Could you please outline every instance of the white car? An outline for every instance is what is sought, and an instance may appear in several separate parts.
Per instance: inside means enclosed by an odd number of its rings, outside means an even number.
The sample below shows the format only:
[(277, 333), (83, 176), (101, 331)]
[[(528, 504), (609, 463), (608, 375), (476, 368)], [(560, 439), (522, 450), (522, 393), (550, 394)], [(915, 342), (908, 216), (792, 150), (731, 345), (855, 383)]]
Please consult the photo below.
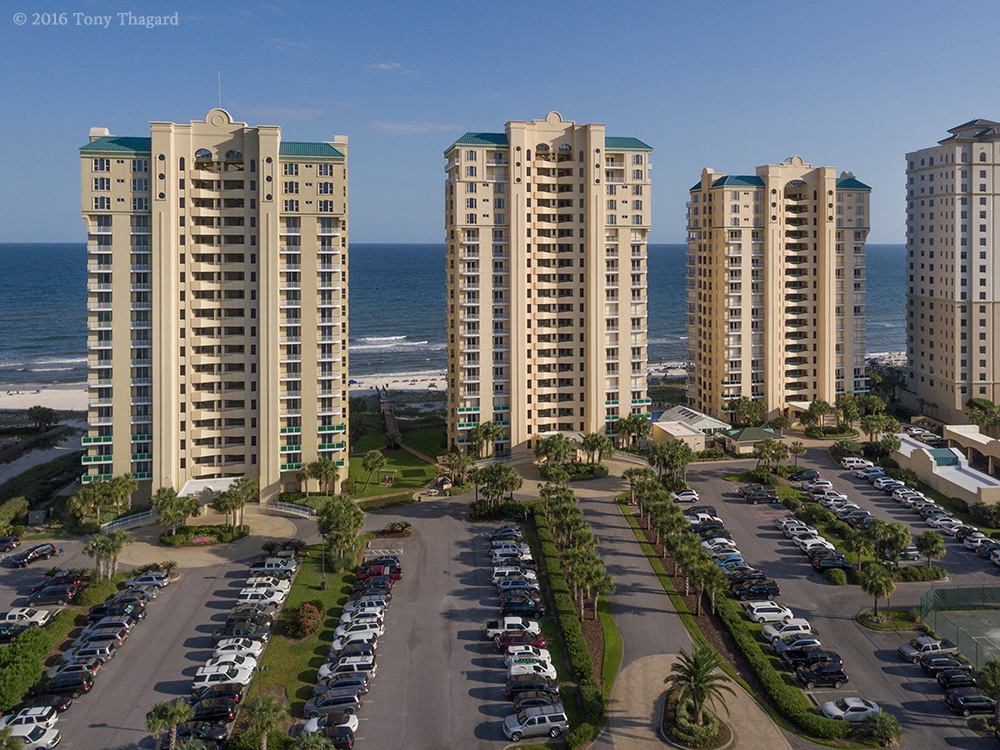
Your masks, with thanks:
[(527, 675), (542, 676), (554, 681), (558, 678), (554, 666), (550, 663), (537, 660), (532, 660), (520, 659), (512, 662), (508, 667), (508, 678), (519, 675)]
[(330, 653), (334, 654), (344, 649), (349, 645), (354, 644), (368, 643), (372, 644), (373, 648), (377, 649), (378, 636), (373, 631), (367, 630), (366, 631), (347, 634), (343, 636), (334, 638), (330, 647)]
[(827, 718), (852, 722), (861, 722), (880, 711), (879, 704), (857, 697), (847, 697), (836, 701), (825, 702), (822, 707), (822, 712)]
[(702, 549), (708, 551), (716, 551), (726, 549), (736, 549), (737, 546), (734, 540), (723, 538), (714, 538), (704, 542), (702, 542)]
[(778, 520), (776, 525), (778, 529), (784, 531), (784, 529), (790, 526), (799, 526), (804, 525), (802, 521), (792, 516), (786, 516)]
[(745, 613), (749, 619), (757, 623), (774, 622), (782, 622), (794, 619), (794, 614), (789, 608), (771, 601), (756, 601), (742, 603)]
[(840, 505), (850, 502), (846, 496), (838, 493), (831, 493), (833, 494), (828, 494), (819, 499), (819, 503), (826, 508), (830, 508), (831, 506)]
[(671, 493), (671, 499), (676, 503), (689, 503), (698, 501), (700, 497), (696, 491), (692, 490), (683, 490), (681, 491)]
[(772, 643), (777, 640), (793, 634), (798, 635), (815, 635), (810, 624), (805, 618), (795, 618), (775, 625), (766, 625), (762, 630), (762, 635)]
[(51, 618), (51, 612), (48, 610), (39, 610), (29, 607), (15, 608), (4, 614), (0, 621), (4, 623), (14, 623), (26, 625), (33, 624), (40, 627), (46, 624)]
[(727, 555), (737, 555), (742, 557), (742, 552), (737, 547), (733, 546), (734, 547), (722, 547), (708, 551), (708, 554), (713, 560)]
[(291, 580), (282, 580), (272, 576), (262, 575), (256, 575), (247, 579), (244, 588), (254, 588), (275, 589), (287, 593), (291, 587)]
[[(315, 717), (307, 720), (301, 731), (303, 735), (310, 734), (317, 732), (328, 727), (335, 727), (346, 726), (353, 733), (357, 732), (359, 725), (359, 720), (356, 714), (330, 714)], [(332, 719), (334, 715), (341, 719), (339, 722), (333, 722)]]
[(995, 550), (990, 554), (988, 559), (996, 565), (1000, 567), (1000, 550)]
[(318, 679), (323, 680), (335, 675), (348, 674), (365, 674), (374, 679), (377, 673), (377, 664), (374, 659), (361, 656), (330, 660), (321, 666), (318, 673)]
[(155, 586), (159, 588), (164, 588), (170, 584), (170, 580), (169, 575), (163, 572), (151, 572), (130, 578), (125, 581), (124, 588), (147, 586)]
[(788, 538), (792, 538), (796, 536), (800, 536), (806, 533), (814, 534), (818, 531), (816, 528), (800, 522), (798, 525), (792, 525), (786, 526), (782, 533)]
[(252, 681), (254, 670), (247, 668), (241, 668), (231, 664), (222, 664), (214, 666), (203, 666), (198, 669), (191, 687), (192, 692), (201, 688), (215, 685), (232, 684), (248, 685)]
[(23, 739), (25, 744), (23, 746), (24, 750), (50, 750), (58, 745), (61, 741), (61, 737), (59, 731), (53, 728), (46, 728), (41, 726), (29, 727), (25, 726), (12, 728), (11, 735)]
[(240, 591), (238, 598), (238, 603), (243, 604), (257, 604), (265, 607), (270, 606), (278, 606), (283, 602), (286, 597), (286, 593), (271, 589), (245, 589)]
[(802, 485), (802, 489), (811, 494), (812, 494), (820, 490), (824, 490), (833, 489), (832, 481), (819, 479)]
[(40, 726), (46, 729), (53, 727), (58, 720), (58, 716), (54, 707), (47, 707), (25, 708), (15, 713), (4, 716), (0, 720), (0, 726), (7, 727), (13, 729), (17, 727), (27, 727), (31, 728)]
[(824, 548), (834, 550), (835, 546), (827, 540), (818, 537), (802, 539), (796, 543), (800, 550), (807, 552), (819, 548)]
[(372, 607), (380, 607), (384, 609), (387, 605), (387, 598), (383, 595), (368, 595), (360, 598), (349, 600), (344, 606), (344, 613), (351, 613), (357, 610)]
[(213, 656), (217, 656), (228, 653), (247, 655), (257, 658), (261, 655), (264, 649), (264, 645), (262, 642), (253, 640), (248, 638), (227, 638), (219, 641), (216, 645)]
[(952, 519), (948, 519), (947, 521), (940, 524), (937, 528), (942, 532), (951, 536), (955, 536), (955, 535), (959, 529), (963, 528), (964, 524), (962, 522)]
[(366, 607), (355, 609), (349, 612), (345, 612), (341, 615), (339, 624), (343, 624), (360, 621), (368, 621), (374, 618), (379, 622), (384, 621), (385, 612), (385, 608), (380, 606), (366, 606)]
[(979, 532), (974, 532), (965, 538), (962, 543), (965, 548), (971, 550), (975, 550), (984, 544), (995, 544), (997, 540), (988, 537)]
[(357, 634), (373, 634), (377, 637), (381, 637), (384, 633), (384, 625), (377, 622), (361, 622), (350, 622), (338, 625), (334, 633), (334, 639)]
[(685, 514), (684, 517), (687, 522), (691, 525), (699, 524), (704, 522), (715, 521), (721, 521), (721, 519), (705, 511), (692, 514)]
[(232, 665), (238, 667), (252, 670), (257, 668), (258, 664), (257, 659), (253, 656), (229, 652), (224, 652), (220, 654), (214, 654), (205, 664), (206, 667), (211, 667), (225, 665)]
[(383, 626), (384, 618), (377, 612), (345, 615), (340, 619), (339, 626), (360, 625)]
[(550, 652), (546, 649), (528, 645), (513, 645), (508, 647), (504, 657), (505, 666), (509, 666), (512, 661), (519, 658), (529, 657), (538, 659), (542, 661), (551, 662)]
[(498, 583), (502, 579), (508, 577), (521, 577), (530, 580), (536, 580), (537, 576), (535, 571), (514, 566), (501, 566), (494, 569), (492, 573), (491, 579), (494, 584)]
[(952, 523), (960, 523), (955, 520), (954, 517), (947, 513), (941, 513), (928, 516), (925, 520), (925, 523), (932, 528), (939, 528)]

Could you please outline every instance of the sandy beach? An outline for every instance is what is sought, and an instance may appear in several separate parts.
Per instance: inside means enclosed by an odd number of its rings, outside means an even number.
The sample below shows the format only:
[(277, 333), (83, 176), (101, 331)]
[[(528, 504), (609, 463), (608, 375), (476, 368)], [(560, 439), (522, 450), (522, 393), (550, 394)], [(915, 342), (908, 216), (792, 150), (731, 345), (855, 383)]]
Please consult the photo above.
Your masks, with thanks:
[(0, 409), (17, 410), (23, 410), (37, 405), (60, 411), (87, 411), (87, 391), (85, 383), (71, 384), (26, 386), (12, 386), (0, 387)]

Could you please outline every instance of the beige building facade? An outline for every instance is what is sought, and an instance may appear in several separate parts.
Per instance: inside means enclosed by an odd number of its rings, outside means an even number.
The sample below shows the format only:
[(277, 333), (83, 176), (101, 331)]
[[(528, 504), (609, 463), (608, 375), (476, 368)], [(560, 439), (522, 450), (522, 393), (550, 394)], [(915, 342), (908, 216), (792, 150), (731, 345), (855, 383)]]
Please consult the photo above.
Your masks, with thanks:
[(944, 422), (962, 423), (968, 420), (962, 414), (966, 401), (971, 397), (1000, 401), (1000, 228), (1000, 123), (979, 118), (956, 127), (936, 146), (907, 154), (907, 388), (910, 405)]
[(606, 432), (620, 417), (644, 412), (649, 402), (646, 391), (646, 258), (650, 219), (650, 146), (634, 138), (608, 137), (602, 124), (576, 124), (553, 112), (543, 120), (507, 122), (503, 133), (467, 133), (445, 150), (447, 178), (445, 188), (447, 250), (448, 442), (468, 448), (468, 431), (487, 420), (500, 423), (506, 434), (485, 452), (502, 455), (529, 452), (538, 436), (554, 432)]
[(838, 177), (833, 167), (813, 167), (795, 156), (782, 164), (759, 166), (754, 175), (725, 175), (705, 168), (700, 182), (691, 189), (688, 207), (687, 308), (689, 374), (687, 382), (688, 404), (705, 413), (725, 420), (728, 401), (743, 397), (766, 403), (768, 415), (801, 412), (817, 397), (833, 404), (841, 393), (867, 393), (865, 369), (865, 243), (869, 228), (869, 187), (846, 172)]
[(88, 337), (89, 401), (85, 483), (131, 472), (147, 493), (166, 486), (180, 491), (188, 481), (248, 476), (258, 479), (263, 500), (276, 499), (280, 491), (298, 489), (297, 470), (324, 456), (345, 468), (347, 463), (348, 213), (347, 137), (324, 143), (285, 142), (277, 126), (252, 127), (233, 120), (227, 111), (213, 108), (202, 122), (151, 122), (149, 137), (116, 137), (105, 128), (92, 128), (89, 143), (81, 148), (82, 212), (88, 235)]

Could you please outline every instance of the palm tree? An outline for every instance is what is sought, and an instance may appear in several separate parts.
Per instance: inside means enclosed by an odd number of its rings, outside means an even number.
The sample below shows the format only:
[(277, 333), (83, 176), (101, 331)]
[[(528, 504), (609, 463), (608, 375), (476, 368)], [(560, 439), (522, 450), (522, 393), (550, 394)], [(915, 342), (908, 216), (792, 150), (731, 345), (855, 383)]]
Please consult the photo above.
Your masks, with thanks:
[(114, 577), (118, 571), (120, 556), (125, 547), (134, 542), (134, 537), (129, 531), (122, 529), (116, 529), (106, 534), (108, 552), (110, 556), (110, 564), (109, 577)]
[(867, 552), (872, 551), (871, 539), (862, 531), (856, 530), (849, 533), (844, 540), (845, 547), (848, 552), (856, 553), (858, 569), (860, 572), (862, 556)]
[(636, 489), (640, 483), (656, 479), (656, 474), (650, 468), (642, 467), (633, 467), (624, 471), (621, 477), (629, 483), (630, 497), (630, 504), (635, 504), (636, 496)]
[(977, 674), (977, 686), (991, 698), (995, 701), (995, 725), (1000, 727), (1000, 660), (995, 658), (987, 661), (982, 668)]
[(267, 742), (268, 734), (279, 726), (288, 717), (288, 705), (269, 694), (263, 694), (256, 697), (247, 703), (243, 710), (244, 716), (249, 720), (251, 732), (258, 737), (260, 750), (267, 750)]
[(879, 616), (877, 604), (879, 597), (884, 597), (888, 600), (896, 588), (885, 568), (879, 565), (871, 565), (861, 574), (860, 583), (863, 591), (874, 598), (873, 614), (877, 620)]
[(718, 653), (708, 645), (696, 645), (691, 654), (681, 649), (678, 659), (671, 667), (672, 674), (664, 679), (664, 683), (669, 685), (671, 690), (676, 691), (680, 700), (690, 699), (694, 713), (694, 723), (700, 726), (704, 724), (703, 710), (708, 699), (723, 706), (728, 714), (723, 693), (736, 694), (728, 684), (730, 680), (721, 670), (724, 662)]
[(366, 491), (369, 485), (371, 479), (374, 474), (384, 469), (387, 464), (387, 460), (380, 450), (372, 450), (365, 454), (362, 460), (362, 469), (368, 472), (368, 477), (362, 492)]
[(314, 477), (319, 480), (323, 489), (328, 496), (330, 493), (330, 483), (338, 474), (338, 468), (334, 462), (329, 458), (325, 457), (320, 457), (311, 467)]
[(177, 741), (176, 750), (209, 750), (207, 744), (202, 740), (192, 736), (189, 736)]
[(24, 750), (25, 744), (24, 737), (16, 737), (12, 735), (10, 727), (3, 727), (0, 731), (0, 750)]
[(243, 475), (233, 484), (231, 489), (234, 494), (234, 525), (236, 525), (236, 511), (239, 511), (239, 527), (243, 526), (245, 506), (247, 502), (251, 502), (258, 498), (260, 493), (259, 484), (253, 478)]
[(900, 724), (893, 714), (881, 710), (869, 716), (861, 723), (862, 733), (882, 747), (891, 747), (899, 743), (903, 730)]
[(67, 508), (70, 513), (80, 519), (81, 525), (86, 523), (88, 514), (92, 511), (96, 513), (99, 521), (100, 510), (104, 497), (104, 493), (101, 486), (103, 482), (96, 482), (81, 486), (69, 499), (67, 503)]
[(174, 569), (178, 568), (178, 562), (174, 560), (168, 560), (161, 561), (160, 565), (160, 569), (169, 577)]
[(333, 741), (317, 732), (315, 733), (302, 734), (297, 746), (298, 750), (336, 750)]
[(591, 583), (591, 591), (593, 595), (594, 615), (594, 620), (598, 620), (598, 605), (600, 596), (614, 593), (615, 587), (612, 576), (605, 570), (600, 577), (596, 577)]
[(309, 465), (305, 465), (296, 473), (296, 478), (299, 483), (301, 488), (305, 491), (306, 498), (309, 498), (309, 489), (308, 482), (315, 477), (312, 469)]
[(947, 551), (945, 543), (941, 535), (933, 530), (927, 530), (920, 535), (916, 541), (916, 546), (919, 553), (927, 558), (927, 565), (929, 568), (932, 559), (940, 559), (944, 557)]
[(91, 557), (95, 559), (95, 569), (99, 579), (105, 578), (105, 569), (110, 556), (110, 552), (108, 544), (108, 537), (104, 535), (94, 535), (84, 546), (83, 551), (86, 556)]
[(806, 449), (804, 445), (801, 441), (793, 441), (788, 448), (790, 454), (795, 457), (795, 466), (798, 466), (799, 457), (806, 453)]
[(156, 703), (146, 715), (146, 724), (147, 730), (158, 739), (165, 731), (169, 732), (169, 750), (175, 750), (177, 742), (177, 726), (192, 719), (194, 715), (193, 708), (183, 700), (178, 699), (174, 701), (165, 701)]

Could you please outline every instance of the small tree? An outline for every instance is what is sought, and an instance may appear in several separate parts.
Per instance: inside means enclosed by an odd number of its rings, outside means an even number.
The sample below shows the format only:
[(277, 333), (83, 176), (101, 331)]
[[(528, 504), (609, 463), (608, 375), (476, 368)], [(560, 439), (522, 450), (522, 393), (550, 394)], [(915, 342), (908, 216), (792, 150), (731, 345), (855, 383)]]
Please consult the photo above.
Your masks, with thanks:
[(858, 569), (860, 572), (862, 556), (867, 552), (873, 552), (872, 542), (868, 536), (862, 530), (854, 530), (847, 535), (844, 540), (845, 547), (848, 552), (854, 552), (857, 556), (857, 561)]
[(883, 710), (881, 710), (863, 720), (861, 727), (862, 733), (883, 747), (892, 747), (900, 741), (903, 731), (900, 724), (893, 715)]
[(169, 733), (168, 743), (170, 750), (175, 750), (177, 742), (177, 726), (192, 719), (194, 715), (193, 708), (184, 701), (179, 699), (174, 701), (167, 701), (156, 703), (146, 715), (145, 719), (147, 730), (158, 739), (165, 731)]
[(4, 727), (0, 729), (0, 750), (24, 750), (25, 744), (24, 737), (11, 735), (11, 727)]
[(52, 409), (36, 405), (29, 408), (26, 413), (28, 417), (34, 424), (37, 431), (41, 433), (46, 431), (52, 426), (58, 424), (59, 420), (58, 413)]
[(171, 535), (176, 535), (176, 528), (190, 517), (198, 514), (198, 506), (196, 498), (190, 497), (179, 498), (175, 491), (168, 487), (161, 487), (153, 495), (151, 505), (157, 512), (157, 521), (170, 527)]
[(877, 608), (878, 598), (885, 597), (888, 601), (895, 589), (895, 585), (885, 568), (880, 565), (869, 565), (861, 574), (860, 583), (863, 591), (874, 599), (873, 612), (876, 619), (880, 616)]
[(985, 693), (994, 700), (995, 718), (995, 726), (1000, 727), (1000, 660), (995, 658), (987, 661), (981, 670), (977, 673), (977, 686)]
[(267, 750), (268, 734), (279, 726), (288, 717), (288, 704), (268, 694), (263, 694), (255, 697), (244, 706), (243, 713), (245, 718), (249, 720), (250, 733), (258, 739), (260, 750)]
[(365, 514), (351, 498), (343, 496), (338, 496), (327, 500), (320, 509), (316, 517), (319, 532), (338, 553), (342, 558), (356, 542), (357, 536), (364, 524)]
[(321, 485), (325, 494), (329, 495), (331, 491), (330, 487), (331, 483), (339, 474), (337, 465), (328, 457), (321, 457), (311, 465), (313, 476), (320, 481)]
[(938, 532), (931, 530), (927, 530), (920, 535), (916, 541), (916, 546), (919, 553), (927, 558), (927, 565), (929, 568), (932, 559), (941, 559), (946, 555), (947, 549), (944, 541), (942, 537)]
[(378, 450), (372, 450), (365, 454), (362, 460), (362, 468), (369, 473), (364, 487), (363, 492), (367, 490), (372, 477), (375, 473), (384, 469), (387, 464), (387, 458)]
[(801, 441), (794, 441), (788, 446), (789, 453), (795, 458), (794, 463), (797, 468), (799, 457), (806, 453), (806, 449), (804, 445)]
[(296, 478), (300, 485), (300, 487), (305, 493), (307, 499), (309, 496), (309, 489), (308, 482), (315, 477), (312, 469), (309, 465), (305, 465), (296, 473)]
[(672, 674), (664, 679), (664, 683), (677, 693), (680, 700), (690, 699), (694, 713), (694, 723), (700, 727), (704, 724), (704, 708), (709, 699), (726, 708), (724, 692), (736, 696), (729, 684), (730, 679), (722, 670), (723, 660), (715, 650), (706, 645), (696, 645), (690, 655), (682, 648), (677, 661), (671, 667)]

